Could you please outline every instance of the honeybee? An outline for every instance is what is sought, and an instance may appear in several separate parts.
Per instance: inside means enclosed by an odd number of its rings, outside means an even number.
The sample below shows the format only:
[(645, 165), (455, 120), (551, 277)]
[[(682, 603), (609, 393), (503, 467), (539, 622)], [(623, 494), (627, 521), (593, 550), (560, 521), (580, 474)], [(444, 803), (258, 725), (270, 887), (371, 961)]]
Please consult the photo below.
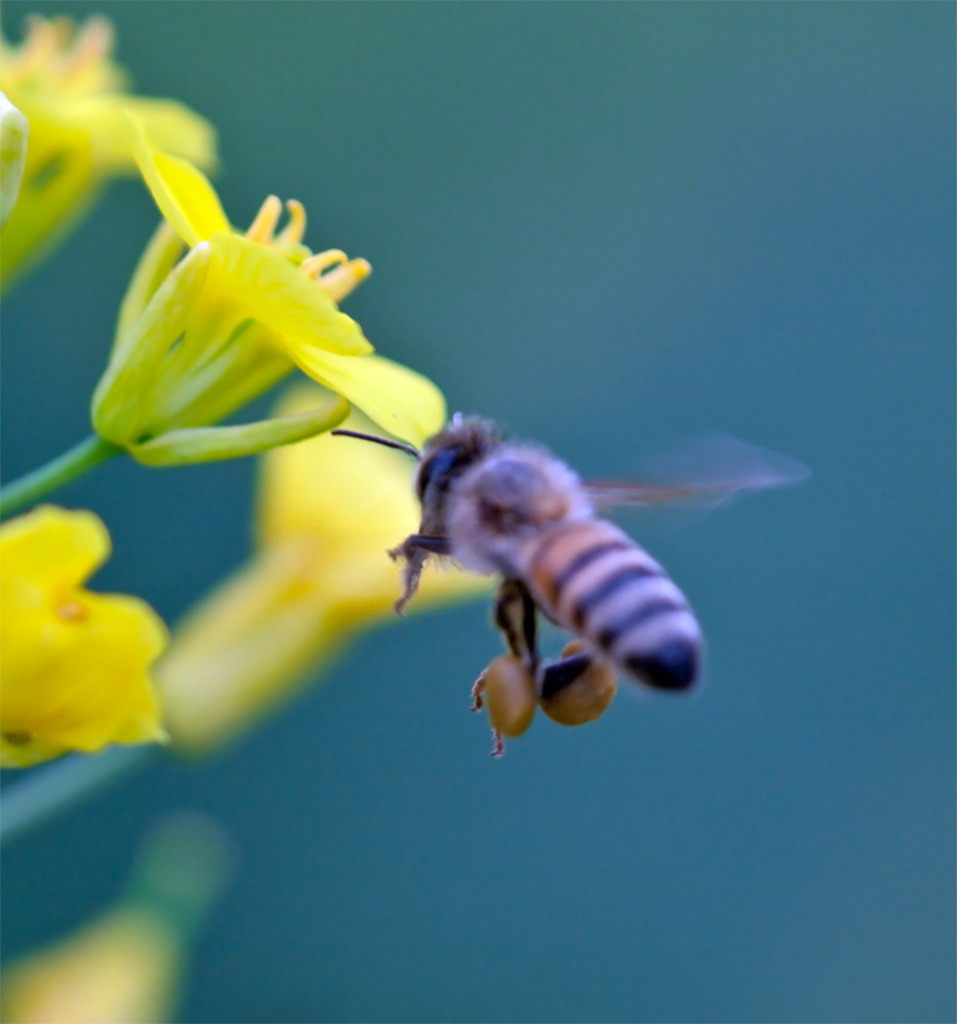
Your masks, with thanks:
[[(607, 663), (642, 685), (671, 692), (688, 691), (700, 677), (703, 633), (686, 597), (657, 561), (617, 526), (597, 513), (612, 503), (650, 503), (729, 494), (792, 482), (802, 474), (759, 462), (721, 479), (698, 484), (587, 484), (570, 467), (543, 448), (505, 441), (491, 422), (456, 414), (443, 431), (428, 441), (421, 453), (410, 446), (349, 431), (334, 431), (401, 448), (419, 460), (414, 486), (422, 509), (420, 528), (388, 554), (403, 564), (403, 590), (394, 607), (399, 614), (415, 594), (426, 562), (434, 556), (451, 556), (464, 570), (501, 577), (493, 616), (513, 660), (520, 663), (540, 703), (555, 699), (561, 692), (592, 677), (607, 680)], [(543, 665), (537, 643), (537, 613), (584, 641), (558, 661)]]

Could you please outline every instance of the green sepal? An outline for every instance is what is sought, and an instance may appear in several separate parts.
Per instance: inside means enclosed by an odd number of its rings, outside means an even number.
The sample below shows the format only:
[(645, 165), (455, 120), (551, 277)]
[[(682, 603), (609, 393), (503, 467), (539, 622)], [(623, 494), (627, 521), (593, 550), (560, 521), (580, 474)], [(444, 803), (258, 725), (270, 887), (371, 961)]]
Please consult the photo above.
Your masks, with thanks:
[(92, 418), (94, 427), (101, 437), (127, 447), (140, 433), (140, 426), (150, 412), (148, 389), (158, 365), (185, 330), (187, 319), (205, 282), (211, 256), (208, 243), (200, 243), (170, 272), (124, 337), (118, 339), (106, 371), (97, 386), (92, 400)]
[(128, 446), (129, 453), (143, 464), (154, 466), (186, 465), (254, 455), (278, 446), (294, 443), (334, 429), (349, 415), (350, 404), (339, 396), (330, 394), (324, 403), (304, 413), (265, 420), (237, 426), (196, 428), (170, 431), (142, 444)]
[(113, 350), (118, 348), (164, 280), (173, 269), (183, 250), (184, 244), (174, 230), (165, 220), (161, 220), (137, 265), (121, 304), (114, 335)]

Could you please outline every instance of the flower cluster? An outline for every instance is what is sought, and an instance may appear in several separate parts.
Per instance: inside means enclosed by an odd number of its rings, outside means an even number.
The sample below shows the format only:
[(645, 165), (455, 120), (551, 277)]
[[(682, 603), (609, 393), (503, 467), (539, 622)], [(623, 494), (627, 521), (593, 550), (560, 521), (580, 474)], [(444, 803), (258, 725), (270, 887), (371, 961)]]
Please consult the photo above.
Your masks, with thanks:
[[(305, 244), (306, 212), (299, 201), (283, 203), (270, 195), (247, 230), (233, 228), (214, 189), (198, 165), (214, 165), (214, 133), (205, 121), (178, 103), (134, 97), (126, 91), (128, 76), (113, 60), (110, 23), (95, 17), (79, 28), (67, 19), (34, 19), (19, 47), (3, 42), (1, 120), (3, 185), (3, 283), (49, 248), (49, 240), (74, 222), (109, 175), (138, 169), (163, 218), (136, 267), (118, 312), (111, 357), (91, 401), (96, 440), (82, 462), (5, 487), (3, 509), (12, 510), (111, 454), (126, 451), (142, 463), (161, 467), (276, 451), (265, 470), (261, 543), (253, 562), (192, 614), (163, 663), (163, 705), (182, 747), (203, 746), (243, 729), (364, 622), (382, 616), (395, 590), (395, 571), (383, 551), (414, 526), (410, 463), (404, 456), (318, 438), (359, 409), (382, 430), (419, 445), (446, 419), (444, 397), (430, 380), (375, 353), (358, 324), (337, 306), (372, 271), (368, 263), (333, 249), (313, 253)], [(110, 552), (107, 528), (91, 513), (43, 507), (2, 527), (3, 697), (0, 707), (0, 752), (5, 766), (25, 766), (71, 751), (95, 752), (108, 744), (156, 741), (166, 737), (149, 673), (166, 640), (161, 620), (137, 598), (92, 594), (81, 585)], [(322, 386), (300, 389), (267, 420), (222, 426), (220, 422), (298, 367)], [(468, 590), (454, 584), (434, 587), (436, 596)]]
[[(0, 767), (23, 769), (70, 753), (77, 754), (4, 791), (3, 836), (13, 835), (84, 792), (87, 778), (102, 780), (140, 754), (106, 750), (113, 745), (163, 745), (174, 753), (203, 754), (252, 728), (359, 633), (389, 615), (400, 581), (387, 551), (417, 526), (412, 462), (403, 452), (331, 438), (327, 432), (341, 423), (382, 431), (419, 447), (445, 424), (443, 393), (427, 378), (376, 353), (359, 325), (338, 306), (371, 271), (369, 263), (332, 248), (314, 252), (305, 244), (306, 212), (301, 202), (268, 196), (248, 229), (234, 228), (205, 172), (216, 167), (216, 133), (204, 119), (178, 102), (133, 96), (126, 71), (112, 59), (113, 37), (109, 21), (32, 18), (19, 46), (0, 40), (0, 285), (6, 290), (65, 238), (115, 175), (139, 173), (162, 217), (125, 289), (105, 370), (91, 398), (92, 437), (0, 491), (0, 517), (22, 511), (108, 457), (127, 453), (145, 466), (175, 466), (264, 453), (256, 546), (249, 562), (199, 603), (170, 636), (159, 616), (139, 597), (90, 591), (85, 583), (110, 555), (107, 526), (92, 512), (39, 504), (0, 527)], [(222, 871), (210, 873), (208, 829), (194, 825), (146, 858), (146, 870), (118, 905), (65, 941), (28, 958), (4, 972), (3, 1020), (168, 1020), (185, 949)], [(259, 423), (221, 422), (296, 370), (306, 377)], [(419, 608), (466, 596), (483, 587), (474, 577), (436, 573), (426, 576)]]

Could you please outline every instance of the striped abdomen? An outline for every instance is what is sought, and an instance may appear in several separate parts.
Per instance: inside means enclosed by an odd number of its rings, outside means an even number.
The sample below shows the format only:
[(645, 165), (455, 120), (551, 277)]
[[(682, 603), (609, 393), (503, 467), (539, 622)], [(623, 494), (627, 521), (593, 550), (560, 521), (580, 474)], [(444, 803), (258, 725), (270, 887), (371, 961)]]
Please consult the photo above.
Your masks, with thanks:
[(528, 552), (525, 581), (533, 597), (545, 613), (565, 629), (587, 639), (638, 680), (653, 687), (676, 690), (690, 687), (696, 680), (700, 660), (701, 632), (685, 597), (654, 560), (624, 533), (607, 521), (596, 519), (575, 522), (556, 528), (535, 541)]

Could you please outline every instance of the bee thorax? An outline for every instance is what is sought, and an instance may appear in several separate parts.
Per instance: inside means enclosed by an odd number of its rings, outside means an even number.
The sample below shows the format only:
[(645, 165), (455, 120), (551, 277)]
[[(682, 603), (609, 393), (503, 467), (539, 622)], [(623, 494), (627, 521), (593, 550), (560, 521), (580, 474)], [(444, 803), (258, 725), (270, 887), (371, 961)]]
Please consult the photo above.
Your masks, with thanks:
[(591, 516), (592, 512), (577, 477), (569, 468), (552, 456), (534, 449), (503, 446), (499, 452), (475, 465), (456, 482), (448, 509), (448, 532), (456, 558), (468, 570), (483, 573), (500, 572), (510, 576), (520, 574), (526, 546), (543, 533), (560, 524)]

